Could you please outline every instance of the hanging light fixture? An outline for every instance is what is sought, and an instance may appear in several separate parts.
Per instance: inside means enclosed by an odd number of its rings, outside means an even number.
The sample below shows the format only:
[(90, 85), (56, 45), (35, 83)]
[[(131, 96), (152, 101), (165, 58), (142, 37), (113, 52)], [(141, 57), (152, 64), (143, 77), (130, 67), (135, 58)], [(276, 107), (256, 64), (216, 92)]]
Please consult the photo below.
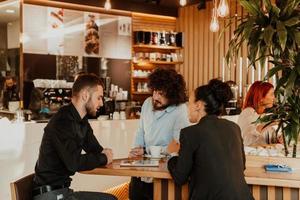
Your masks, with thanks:
[(210, 30), (213, 32), (218, 32), (219, 30), (219, 23), (217, 13), (217, 5), (215, 0), (213, 0), (213, 4), (214, 6), (212, 10), (212, 17), (210, 25)]
[(180, 0), (179, 3), (181, 6), (185, 6), (187, 4), (187, 0)]
[(220, 2), (218, 8), (218, 14), (220, 17), (224, 17), (228, 16), (229, 12), (229, 8), (227, 0), (220, 0)]
[(106, 0), (105, 5), (104, 3), (104, 7), (106, 10), (110, 10), (111, 9), (111, 5), (110, 0)]

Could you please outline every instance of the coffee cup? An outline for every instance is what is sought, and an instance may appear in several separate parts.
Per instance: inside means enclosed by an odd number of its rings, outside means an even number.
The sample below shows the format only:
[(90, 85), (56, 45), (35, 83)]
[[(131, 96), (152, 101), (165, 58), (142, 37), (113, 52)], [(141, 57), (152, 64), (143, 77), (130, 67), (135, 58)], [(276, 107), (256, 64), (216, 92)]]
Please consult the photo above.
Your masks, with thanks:
[(120, 119), (120, 115), (119, 112), (115, 111), (113, 114), (113, 120), (119, 120)]
[(151, 156), (152, 157), (156, 157), (156, 158), (160, 157), (161, 151), (162, 150), (161, 146), (150, 146), (149, 148)]
[(120, 118), (121, 120), (125, 120), (126, 119), (126, 115), (125, 111), (121, 111), (120, 114)]

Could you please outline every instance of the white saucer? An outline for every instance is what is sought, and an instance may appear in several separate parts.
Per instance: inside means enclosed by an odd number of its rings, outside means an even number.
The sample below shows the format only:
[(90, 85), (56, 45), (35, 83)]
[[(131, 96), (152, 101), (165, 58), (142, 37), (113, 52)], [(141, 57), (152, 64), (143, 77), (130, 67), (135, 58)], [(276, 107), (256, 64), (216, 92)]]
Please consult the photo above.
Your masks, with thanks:
[(147, 154), (145, 155), (144, 156), (144, 157), (154, 159), (160, 159), (165, 157), (165, 155), (161, 155), (158, 157), (152, 157), (151, 155)]

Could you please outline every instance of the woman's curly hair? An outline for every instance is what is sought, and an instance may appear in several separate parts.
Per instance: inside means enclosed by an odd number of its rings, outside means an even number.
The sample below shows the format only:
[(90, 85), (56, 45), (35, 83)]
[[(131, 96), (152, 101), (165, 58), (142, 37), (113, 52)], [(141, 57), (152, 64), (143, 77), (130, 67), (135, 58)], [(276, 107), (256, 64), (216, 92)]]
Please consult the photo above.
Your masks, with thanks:
[(186, 84), (182, 75), (177, 73), (174, 69), (160, 68), (156, 68), (149, 76), (149, 82), (148, 86), (152, 91), (155, 90), (162, 91), (165, 95), (168, 100), (170, 106), (171, 105), (178, 105), (187, 101), (186, 86)]

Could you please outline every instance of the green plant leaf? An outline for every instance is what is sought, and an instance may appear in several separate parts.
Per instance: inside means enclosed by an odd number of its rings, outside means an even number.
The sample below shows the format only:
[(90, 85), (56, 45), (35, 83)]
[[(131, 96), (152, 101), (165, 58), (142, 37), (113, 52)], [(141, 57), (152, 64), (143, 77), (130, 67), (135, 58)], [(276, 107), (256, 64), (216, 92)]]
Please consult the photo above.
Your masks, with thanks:
[(285, 26), (289, 27), (292, 26), (296, 25), (300, 23), (300, 17), (298, 16), (294, 16), (296, 17), (293, 17), (285, 21), (284, 22)]
[(278, 66), (275, 66), (268, 71), (265, 77), (267, 79), (268, 79), (274, 75), (278, 72), (284, 69), (284, 66), (280, 65), (276, 65)]
[(259, 7), (256, 6), (255, 3), (252, 2), (247, 0), (240, 0), (240, 3), (242, 7), (246, 9), (246, 11), (247, 11), (252, 15), (256, 16), (260, 14), (261, 13)]
[(295, 31), (294, 35), (295, 39), (296, 42), (299, 47), (300, 45), (300, 31)]
[(277, 32), (279, 39), (280, 45), (283, 52), (284, 50), (286, 45), (287, 37), (287, 31), (284, 24), (280, 21), (277, 21)]
[(275, 31), (271, 25), (269, 25), (264, 31), (264, 40), (267, 45), (270, 46), (270, 45), (272, 41), (273, 36), (275, 32)]
[(289, 96), (291, 95), (293, 87), (294, 87), (294, 84), (297, 77), (296, 69), (294, 68), (291, 72), (288, 78), (288, 79), (286, 87), (286, 95)]
[(272, 8), (272, 12), (270, 13), (274, 13), (276, 17), (279, 17), (280, 15), (280, 10), (281, 12), (280, 8), (279, 8), (275, 5), (273, 5)]
[(287, 17), (291, 16), (291, 15), (293, 12), (298, 6), (299, 2), (298, 2), (294, 0), (286, 0), (286, 3), (282, 13), (282, 15), (285, 15)]
[(244, 32), (244, 35), (245, 39), (249, 40), (251, 32), (253, 28), (254, 22), (255, 20), (252, 18), (250, 18), (245, 24), (243, 34)]
[(268, 12), (270, 12), (272, 8), (272, 4), (271, 4), (270, 0), (263, 0), (265, 6)]

